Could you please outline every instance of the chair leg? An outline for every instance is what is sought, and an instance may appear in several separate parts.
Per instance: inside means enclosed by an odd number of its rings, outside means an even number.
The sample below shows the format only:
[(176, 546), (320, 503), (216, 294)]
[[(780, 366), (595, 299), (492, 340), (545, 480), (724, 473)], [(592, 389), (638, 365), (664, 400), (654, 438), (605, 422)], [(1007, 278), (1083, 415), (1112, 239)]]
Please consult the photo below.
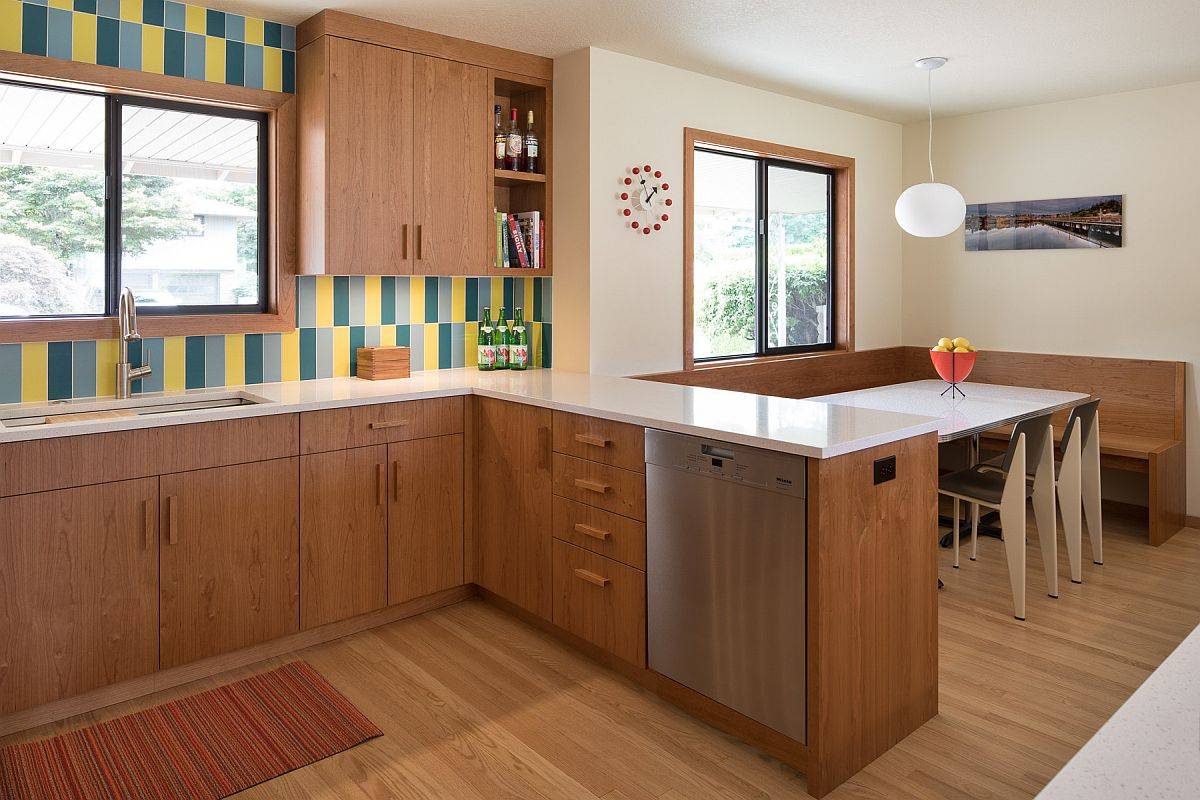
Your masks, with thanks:
[(953, 502), (953, 521), (952, 528), (953, 532), (952, 536), (953, 544), (953, 566), (955, 569), (959, 568), (959, 544), (960, 540), (959, 531), (960, 521), (959, 517), (960, 511), (960, 499), (956, 497)]
[[(1103, 552), (1102, 537), (1100, 457), (1097, 441), (1091, 441), (1085, 445), (1082, 456), (1081, 492), (1082, 502), (1092, 548), (1093, 562), (1098, 565), (1103, 565)], [(1092, 434), (1098, 440), (1098, 434)]]
[(1050, 597), (1059, 598), (1057, 567), (1057, 521), (1055, 512), (1054, 491), (1052, 481), (1044, 485), (1034, 492), (1032, 500), (1047, 585), (1047, 591)]
[(970, 560), (975, 561), (977, 557), (978, 530), (980, 514), (980, 508), (978, 504), (972, 504), (971, 529), (971, 551)]
[(1003, 540), (1005, 545), (1006, 557), (1013, 599), (1014, 615), (1018, 620), (1025, 620), (1026, 616), (1025, 600), (1026, 568), (1026, 553), (1024, 532), (1026, 528), (1025, 500), (1024, 495), (1015, 495), (1006, 502), (1002, 502), (1000, 512), (1002, 529), (1007, 532)]
[(1057, 483), (1057, 490), (1068, 554), (1071, 580), (1075, 583), (1082, 583), (1082, 518), (1080, 436), (1077, 429), (1064, 453), (1060, 472)]

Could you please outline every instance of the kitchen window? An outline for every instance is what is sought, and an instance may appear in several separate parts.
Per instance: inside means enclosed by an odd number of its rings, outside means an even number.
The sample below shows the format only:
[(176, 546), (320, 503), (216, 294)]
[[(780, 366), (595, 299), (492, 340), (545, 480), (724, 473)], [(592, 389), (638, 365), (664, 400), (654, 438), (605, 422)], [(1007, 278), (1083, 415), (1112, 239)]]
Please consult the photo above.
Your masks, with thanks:
[(691, 302), (685, 310), (685, 366), (721, 360), (790, 355), (848, 346), (849, 275), (847, 182), (853, 183), (853, 160), (819, 154), (812, 162), (784, 156), (808, 153), (762, 143), (688, 130), (689, 186), (685, 216), (691, 237), (686, 270)]
[(151, 315), (261, 313), (268, 309), (267, 198), (267, 115), (260, 112), (0, 81), (0, 246), (0, 318), (102, 317), (115, 315), (121, 287), (130, 286), (142, 313)]

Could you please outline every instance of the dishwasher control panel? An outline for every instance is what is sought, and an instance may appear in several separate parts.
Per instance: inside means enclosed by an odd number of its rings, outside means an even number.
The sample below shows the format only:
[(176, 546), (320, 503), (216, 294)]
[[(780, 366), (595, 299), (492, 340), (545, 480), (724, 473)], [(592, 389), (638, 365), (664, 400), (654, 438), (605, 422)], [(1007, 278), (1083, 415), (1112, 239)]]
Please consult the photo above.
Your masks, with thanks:
[(653, 429), (646, 429), (646, 459), (647, 463), (730, 481), (797, 497), (805, 497), (805, 457), (778, 453), (766, 450)]

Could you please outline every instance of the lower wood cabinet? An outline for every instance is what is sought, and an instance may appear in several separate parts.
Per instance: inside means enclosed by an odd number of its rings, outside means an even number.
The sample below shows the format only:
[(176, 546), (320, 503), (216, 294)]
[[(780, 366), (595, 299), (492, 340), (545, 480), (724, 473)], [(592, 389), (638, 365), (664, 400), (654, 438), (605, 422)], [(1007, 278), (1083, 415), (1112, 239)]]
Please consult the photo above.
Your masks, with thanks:
[(388, 508), (387, 531), (387, 603), (395, 604), (464, 584), (464, 446), (462, 433), (388, 444), (388, 459), (392, 465), (392, 489)]
[(643, 571), (556, 539), (553, 544), (553, 622), (560, 627), (633, 664), (644, 667), (646, 662), (646, 579)]
[(388, 519), (387, 480), (388, 446), (378, 445), (302, 456), (300, 462), (300, 627), (307, 629), (383, 608), (388, 601)]
[(299, 459), (295, 457), (160, 476), (160, 667), (165, 669), (291, 634), (298, 630)]
[(15, 496), (0, 501), (0, 714), (6, 714), (153, 672), (158, 665), (158, 598), (157, 477)]

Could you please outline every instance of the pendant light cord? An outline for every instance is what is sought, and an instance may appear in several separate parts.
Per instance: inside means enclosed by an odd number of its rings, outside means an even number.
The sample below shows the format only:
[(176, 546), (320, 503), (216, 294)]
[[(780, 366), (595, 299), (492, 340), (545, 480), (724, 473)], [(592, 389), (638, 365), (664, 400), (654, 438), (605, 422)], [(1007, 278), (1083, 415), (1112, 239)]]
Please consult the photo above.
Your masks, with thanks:
[(934, 176), (932, 157), (932, 135), (933, 131), (932, 120), (932, 70), (927, 70), (927, 97), (928, 119), (928, 163), (931, 183), (936, 183)]

